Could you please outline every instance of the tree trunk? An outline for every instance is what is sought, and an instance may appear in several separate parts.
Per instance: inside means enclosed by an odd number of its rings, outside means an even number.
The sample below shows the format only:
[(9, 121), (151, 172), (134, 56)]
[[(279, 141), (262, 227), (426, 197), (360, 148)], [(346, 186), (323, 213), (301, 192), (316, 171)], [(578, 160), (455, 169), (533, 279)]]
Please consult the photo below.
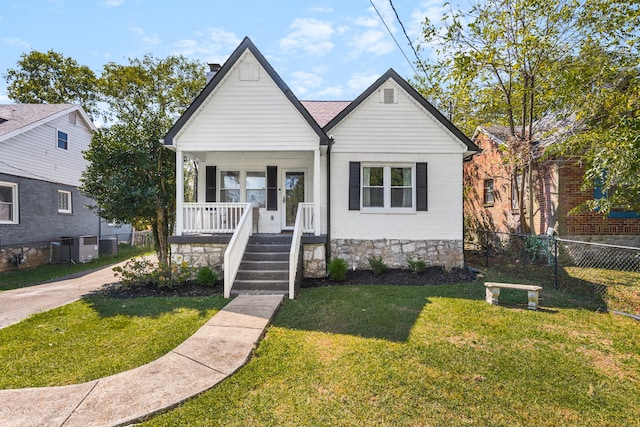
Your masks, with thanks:
[(169, 258), (168, 235), (167, 216), (164, 207), (158, 204), (156, 207), (156, 238), (157, 246), (156, 248), (160, 264), (169, 264)]

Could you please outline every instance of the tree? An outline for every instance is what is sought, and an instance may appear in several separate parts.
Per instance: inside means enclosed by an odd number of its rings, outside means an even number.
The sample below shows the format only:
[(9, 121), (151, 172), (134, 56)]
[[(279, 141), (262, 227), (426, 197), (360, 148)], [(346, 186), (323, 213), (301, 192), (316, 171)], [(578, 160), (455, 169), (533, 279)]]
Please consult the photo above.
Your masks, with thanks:
[[(592, 162), (584, 179), (589, 180), (603, 171), (595, 162), (615, 164), (625, 170), (625, 177), (630, 178), (636, 169), (624, 161), (602, 160), (608, 154), (600, 149), (593, 151), (595, 138), (605, 137), (620, 139), (623, 126), (630, 142), (634, 124), (619, 117), (635, 116), (628, 107), (633, 91), (621, 90), (627, 82), (638, 91), (637, 76), (631, 77), (638, 70), (637, 55), (630, 55), (638, 46), (638, 0), (474, 0), (468, 10), (456, 9), (450, 5), (439, 24), (426, 20), (424, 30), (425, 43), (435, 47), (438, 60), (428, 68), (432, 73), (429, 80), (417, 78), (421, 91), (448, 111), (452, 121), (469, 136), (478, 125), (489, 123), (506, 126), (511, 134), (505, 145), (506, 158), (517, 186), (515, 191), (520, 207), (524, 207), (525, 191), (532, 191), (532, 172), (539, 157), (535, 147), (534, 123), (548, 113), (574, 114), (592, 134), (585, 133), (564, 147)], [(520, 224), (524, 232), (530, 231), (533, 198), (529, 192), (529, 219), (524, 216), (525, 209), (520, 209)], [(618, 185), (616, 193), (621, 196), (625, 191)], [(611, 184), (629, 181), (616, 178)], [(614, 174), (608, 174), (605, 179), (614, 179)], [(609, 134), (615, 127), (617, 134)], [(625, 156), (626, 162), (633, 159)]]
[[(479, 124), (494, 123), (509, 127), (510, 136), (506, 142), (506, 157), (515, 182), (520, 182), (516, 192), (520, 207), (524, 207), (525, 188), (531, 189), (534, 154), (532, 147), (533, 124), (554, 102), (545, 83), (554, 71), (556, 62), (570, 51), (576, 34), (576, 16), (573, 11), (580, 6), (577, 0), (480, 0), (473, 2), (469, 10), (455, 10), (450, 7), (444, 14), (440, 27), (426, 20), (424, 32), (426, 43), (436, 43), (440, 60), (436, 66), (442, 70), (439, 78), (441, 102), (450, 108), (450, 118), (469, 135)], [(532, 215), (532, 207), (520, 210), (520, 222), (524, 233), (530, 230), (531, 218), (526, 218), (525, 211)], [(423, 89), (428, 95), (435, 91), (428, 87)], [(531, 205), (534, 198), (528, 197)]]
[(96, 117), (98, 113), (96, 88), (97, 82), (97, 77), (89, 67), (80, 65), (74, 60), (52, 50), (44, 53), (33, 50), (28, 53), (22, 54), (16, 68), (8, 69), (4, 77), (7, 83), (7, 91), (9, 98), (18, 103), (46, 103), (50, 104), (63, 103), (71, 103), (80, 104), (90, 116)]
[(143, 59), (129, 59), (129, 65), (106, 64), (99, 83), (102, 99), (109, 107), (107, 119), (114, 124), (96, 134), (85, 156), (91, 163), (83, 175), (82, 188), (86, 193), (97, 201), (97, 207), (106, 218), (123, 222), (147, 222), (151, 225), (160, 262), (167, 263), (169, 250), (167, 241), (175, 218), (175, 154), (164, 148), (161, 140), (175, 120), (188, 106), (204, 86), (204, 67), (181, 56), (171, 56), (165, 59), (159, 59), (147, 54)]

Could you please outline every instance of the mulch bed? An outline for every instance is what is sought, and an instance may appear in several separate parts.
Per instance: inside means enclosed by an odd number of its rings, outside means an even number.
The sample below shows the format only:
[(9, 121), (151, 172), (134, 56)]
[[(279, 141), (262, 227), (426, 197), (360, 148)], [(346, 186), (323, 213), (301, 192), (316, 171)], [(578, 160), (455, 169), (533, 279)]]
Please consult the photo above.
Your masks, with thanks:
[(348, 271), (344, 280), (340, 281), (336, 281), (329, 278), (304, 278), (301, 284), (301, 288), (308, 288), (324, 286), (351, 285), (382, 285), (405, 286), (415, 286), (434, 285), (452, 283), (469, 282), (475, 280), (476, 273), (467, 269), (454, 269), (448, 272), (439, 267), (430, 267), (418, 274), (414, 273), (409, 270), (397, 269), (390, 269), (381, 274), (376, 274), (371, 270), (352, 270)]
[[(336, 281), (329, 278), (306, 278), (302, 280), (301, 288), (310, 288), (326, 286), (369, 285), (420, 286), (475, 281), (476, 273), (467, 269), (454, 269), (448, 272), (439, 267), (431, 267), (418, 275), (408, 270), (390, 269), (383, 273), (378, 275), (369, 270), (348, 271), (344, 280)], [(106, 284), (96, 294), (110, 298), (121, 299), (144, 297), (204, 297), (223, 294), (223, 284), (220, 279), (214, 286), (203, 286), (191, 281), (171, 288), (165, 287), (158, 287), (150, 284), (124, 287), (117, 283)]]

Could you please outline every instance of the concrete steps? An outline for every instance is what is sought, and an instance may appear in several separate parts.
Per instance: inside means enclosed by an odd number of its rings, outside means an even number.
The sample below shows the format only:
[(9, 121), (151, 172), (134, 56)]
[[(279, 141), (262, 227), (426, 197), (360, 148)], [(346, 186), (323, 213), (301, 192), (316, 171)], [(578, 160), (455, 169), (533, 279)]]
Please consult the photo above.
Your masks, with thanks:
[(231, 289), (231, 295), (251, 294), (266, 295), (281, 295), (288, 296), (289, 282), (289, 255), (291, 244), (291, 236), (283, 235), (262, 235), (253, 235), (249, 241), (235, 280)]

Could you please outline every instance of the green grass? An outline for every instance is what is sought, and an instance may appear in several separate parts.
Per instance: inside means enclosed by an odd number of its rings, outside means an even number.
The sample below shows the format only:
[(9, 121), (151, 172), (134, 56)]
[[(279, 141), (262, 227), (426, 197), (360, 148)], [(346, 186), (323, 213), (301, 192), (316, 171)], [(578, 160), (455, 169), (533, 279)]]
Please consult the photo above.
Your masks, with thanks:
[(567, 276), (580, 280), (604, 286), (605, 291), (603, 297), (609, 310), (615, 310), (637, 315), (640, 315), (640, 272), (624, 271), (599, 268), (564, 267)]
[(145, 426), (247, 426), (352, 425), (401, 426), (607, 426), (636, 425), (640, 416), (640, 329), (633, 319), (594, 311), (598, 302), (548, 288), (541, 293), (543, 309), (535, 312), (519, 308), (527, 302), (523, 292), (506, 295), (506, 306), (491, 306), (484, 301), (484, 286), (477, 282), (468, 284), (416, 287), (382, 286), (342, 286), (303, 290), (296, 300), (286, 302), (248, 364), (218, 386), (168, 412), (146, 421)]
[(190, 336), (229, 301), (220, 297), (204, 298), (155, 298), (111, 299), (94, 296), (36, 315), (20, 323), (0, 330), (0, 389), (62, 385), (79, 383), (110, 375), (140, 366), (166, 354)]
[(0, 291), (25, 287), (30, 286), (58, 278), (93, 269), (102, 267), (120, 262), (135, 256), (151, 253), (150, 247), (138, 247), (127, 245), (119, 245), (118, 255), (103, 255), (98, 258), (87, 263), (65, 264), (48, 264), (36, 267), (0, 273)]

